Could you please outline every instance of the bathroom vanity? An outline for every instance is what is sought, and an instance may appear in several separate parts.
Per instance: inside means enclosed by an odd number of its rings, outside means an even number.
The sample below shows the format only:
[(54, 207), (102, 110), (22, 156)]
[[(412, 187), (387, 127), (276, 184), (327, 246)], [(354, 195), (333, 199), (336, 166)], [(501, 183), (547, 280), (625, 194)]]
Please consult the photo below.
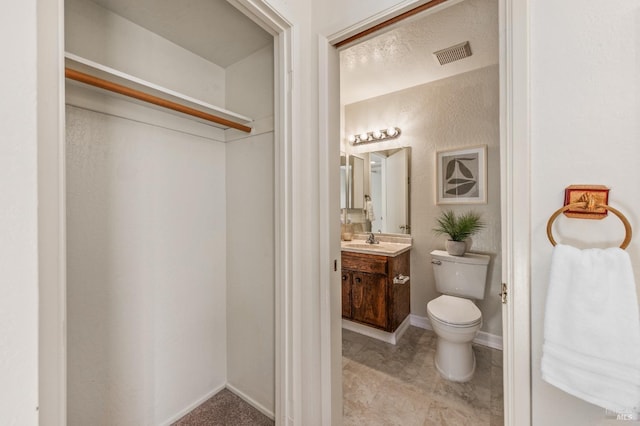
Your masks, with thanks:
[(385, 331), (393, 334), (407, 318), (410, 312), (410, 251), (411, 245), (409, 236), (409, 243), (397, 243), (382, 241), (378, 244), (368, 244), (363, 240), (356, 240), (342, 243), (342, 317), (347, 320)]

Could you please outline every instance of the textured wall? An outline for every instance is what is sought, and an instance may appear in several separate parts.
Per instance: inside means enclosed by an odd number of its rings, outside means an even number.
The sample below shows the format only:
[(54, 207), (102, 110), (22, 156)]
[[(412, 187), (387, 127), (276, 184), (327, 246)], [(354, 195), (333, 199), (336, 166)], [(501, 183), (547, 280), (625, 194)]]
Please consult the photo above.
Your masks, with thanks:
[[(358, 134), (367, 130), (398, 126), (402, 131), (401, 137), (391, 141), (347, 148), (354, 154), (403, 146), (411, 147), (411, 168), (410, 209), (411, 233), (414, 240), (414, 246), (411, 253), (411, 290), (412, 294), (411, 309), (412, 314), (427, 317), (426, 303), (437, 296), (429, 254), (433, 249), (444, 249), (444, 237), (436, 237), (431, 230), (435, 224), (435, 217), (444, 209), (451, 209), (458, 212), (472, 209), (482, 214), (487, 227), (473, 238), (472, 251), (489, 254), (491, 258), (485, 299), (478, 302), (484, 321), (482, 330), (495, 335), (502, 335), (501, 306), (497, 297), (501, 280), (500, 188), (499, 139), (499, 105), (498, 66), (494, 65), (434, 82), (345, 106), (345, 134)], [(435, 201), (436, 151), (481, 145), (488, 145), (488, 204), (436, 206)]]
[(223, 144), (165, 129), (71, 107), (67, 107), (68, 366), (69, 425), (128, 425), (161, 424), (226, 381), (226, 263), (225, 148)]
[[(498, 0), (465, 0), (449, 6), (435, 13), (421, 14), (378, 34), (374, 37), (341, 51), (341, 103), (347, 104), (398, 91), (498, 63)], [(464, 59), (441, 66), (432, 53), (465, 41), (470, 41), (472, 55)]]

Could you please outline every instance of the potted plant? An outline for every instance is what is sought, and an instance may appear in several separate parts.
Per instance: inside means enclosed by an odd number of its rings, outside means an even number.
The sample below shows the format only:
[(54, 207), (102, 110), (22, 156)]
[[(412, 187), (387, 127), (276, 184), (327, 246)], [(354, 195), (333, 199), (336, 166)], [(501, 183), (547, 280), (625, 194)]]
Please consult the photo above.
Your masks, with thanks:
[(437, 219), (437, 226), (432, 230), (437, 234), (445, 234), (449, 236), (449, 240), (445, 244), (446, 249), (449, 254), (457, 256), (461, 256), (465, 254), (467, 247), (466, 240), (484, 227), (484, 225), (479, 214), (472, 211), (467, 212), (457, 216), (452, 210), (447, 211), (443, 211), (441, 215)]

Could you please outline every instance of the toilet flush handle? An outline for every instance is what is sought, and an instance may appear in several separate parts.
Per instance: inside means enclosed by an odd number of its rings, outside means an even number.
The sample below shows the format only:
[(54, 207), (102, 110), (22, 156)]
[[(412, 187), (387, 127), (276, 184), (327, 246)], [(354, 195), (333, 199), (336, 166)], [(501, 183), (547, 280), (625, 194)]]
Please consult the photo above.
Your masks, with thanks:
[(441, 265), (442, 263), (441, 261), (437, 260), (432, 260), (431, 263), (437, 265)]

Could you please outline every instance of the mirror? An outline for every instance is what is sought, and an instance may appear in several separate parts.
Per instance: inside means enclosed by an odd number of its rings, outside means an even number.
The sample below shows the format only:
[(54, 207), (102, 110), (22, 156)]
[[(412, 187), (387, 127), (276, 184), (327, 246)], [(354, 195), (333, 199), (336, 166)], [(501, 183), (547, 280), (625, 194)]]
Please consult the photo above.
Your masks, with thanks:
[(370, 199), (366, 201), (365, 212), (365, 218), (371, 222), (371, 232), (395, 233), (410, 234), (410, 227), (409, 208), (410, 204), (409, 192), (410, 148), (401, 148), (367, 153), (369, 166), (369, 193)]
[(348, 161), (349, 165), (348, 170), (348, 208), (355, 209), (364, 209), (364, 194), (365, 196), (364, 187), (364, 159), (350, 154)]
[(364, 208), (364, 159), (359, 157), (349, 156), (348, 161), (346, 154), (341, 153), (340, 164), (340, 209), (360, 209)]
[(347, 202), (348, 186), (347, 173), (346, 154), (341, 152), (340, 161), (340, 208), (343, 209), (347, 208)]

